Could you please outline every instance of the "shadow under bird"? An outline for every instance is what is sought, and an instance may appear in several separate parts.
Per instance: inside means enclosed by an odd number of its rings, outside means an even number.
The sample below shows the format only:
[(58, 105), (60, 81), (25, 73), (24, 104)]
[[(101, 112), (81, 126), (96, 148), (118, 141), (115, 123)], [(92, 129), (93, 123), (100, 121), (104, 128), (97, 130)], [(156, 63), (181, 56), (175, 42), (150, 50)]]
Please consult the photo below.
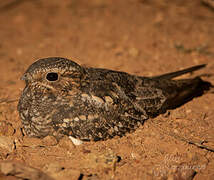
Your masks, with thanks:
[(149, 118), (154, 117), (161, 113), (163, 113), (168, 109), (172, 109), (181, 105), (195, 97), (202, 95), (205, 90), (208, 90), (211, 85), (209, 82), (203, 81), (199, 76), (191, 79), (172, 80), (176, 77), (199, 69), (205, 67), (205, 65), (200, 65), (192, 67), (179, 71), (153, 77), (144, 77), (128, 74), (128, 73), (98, 68), (83, 67), (71, 60), (59, 57), (52, 57), (48, 58), (40, 59), (32, 64), (22, 76), (22, 80), (25, 80), (26, 85), (21, 95), (18, 105), (18, 109), (22, 122), (25, 133), (29, 136), (42, 138), (48, 135), (55, 136), (58, 140), (65, 135), (73, 137), (80, 140), (88, 141), (93, 140), (93, 141), (104, 140), (118, 136), (122, 136), (129, 132), (133, 131)]

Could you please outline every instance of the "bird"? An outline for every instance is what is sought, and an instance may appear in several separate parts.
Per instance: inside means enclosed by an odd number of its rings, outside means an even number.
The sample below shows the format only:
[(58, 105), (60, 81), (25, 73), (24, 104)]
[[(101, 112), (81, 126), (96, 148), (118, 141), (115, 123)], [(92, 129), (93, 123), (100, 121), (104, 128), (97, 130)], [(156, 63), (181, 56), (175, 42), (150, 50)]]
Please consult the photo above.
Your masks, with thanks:
[(210, 88), (211, 84), (197, 76), (193, 78), (185, 79), (173, 79), (179, 76), (204, 68), (206, 64), (199, 65), (174, 72), (168, 73), (158, 76), (146, 77), (134, 75), (125, 72), (106, 69), (81, 66), (72, 60), (60, 57), (49, 57), (37, 60), (28, 68), (21, 78), (26, 84), (21, 94), (17, 107), (25, 134), (30, 137), (43, 138), (47, 136), (53, 136), (57, 139), (67, 136), (83, 141), (95, 141), (111, 139), (116, 136), (121, 137), (136, 130), (139, 126), (143, 125), (146, 120), (157, 116), (169, 110), (180, 106), (194, 98), (201, 95)]

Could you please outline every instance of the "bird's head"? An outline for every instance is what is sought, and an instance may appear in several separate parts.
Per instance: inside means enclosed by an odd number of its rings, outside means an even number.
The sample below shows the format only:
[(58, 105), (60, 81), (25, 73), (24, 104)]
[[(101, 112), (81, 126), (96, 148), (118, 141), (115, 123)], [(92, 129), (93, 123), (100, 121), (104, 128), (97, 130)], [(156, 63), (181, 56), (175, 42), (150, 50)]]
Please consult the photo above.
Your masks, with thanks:
[(26, 81), (26, 86), (33, 86), (36, 90), (51, 91), (55, 91), (59, 92), (64, 91), (64, 92), (72, 90), (73, 88), (76, 89), (80, 84), (81, 79), (84, 78), (85, 72), (84, 68), (79, 65), (71, 60), (59, 57), (50, 57), (48, 58), (40, 59), (35, 62), (31, 65), (29, 67), (22, 77), (21, 79)]

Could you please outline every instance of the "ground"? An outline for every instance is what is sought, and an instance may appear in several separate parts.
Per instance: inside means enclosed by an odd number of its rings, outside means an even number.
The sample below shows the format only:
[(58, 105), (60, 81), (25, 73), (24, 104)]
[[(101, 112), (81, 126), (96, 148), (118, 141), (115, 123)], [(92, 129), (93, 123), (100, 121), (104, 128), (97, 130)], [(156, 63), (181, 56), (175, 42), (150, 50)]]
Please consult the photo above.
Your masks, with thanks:
[(26, 179), (70, 179), (171, 179), (212, 179), (214, 175), (214, 93), (210, 91), (199, 97), (195, 98), (182, 106), (157, 117), (146, 121), (144, 125), (132, 133), (121, 138), (117, 137), (110, 140), (97, 142), (88, 142), (76, 147), (66, 137), (58, 143), (52, 136), (44, 139), (31, 138), (24, 136), (21, 131), (21, 123), (17, 110), (17, 104), (21, 91), (24, 87), (24, 83), (19, 79), (27, 67), (37, 59), (52, 56), (59, 56), (69, 58), (82, 65), (106, 68), (123, 71), (133, 74), (145, 76), (157, 75), (200, 64), (207, 64), (207, 67), (190, 75), (184, 75), (188, 78), (203, 74), (202, 78), (214, 84), (214, 8), (210, 4), (206, 4), (199, 0), (190, 1), (182, 0), (166, 1), (144, 0), (93, 0), (89, 1), (77, 0), (58, 1), (54, 0), (9, 0), (0, 2), (0, 69), (1, 75), (0, 90), (0, 179), (10, 180), (19, 178)]

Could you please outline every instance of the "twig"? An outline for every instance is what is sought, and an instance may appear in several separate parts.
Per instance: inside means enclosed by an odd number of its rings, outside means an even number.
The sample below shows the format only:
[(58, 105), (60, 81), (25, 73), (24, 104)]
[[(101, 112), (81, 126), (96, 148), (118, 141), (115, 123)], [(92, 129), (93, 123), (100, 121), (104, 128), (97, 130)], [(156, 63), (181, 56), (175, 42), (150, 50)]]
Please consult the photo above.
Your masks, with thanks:
[(20, 5), (24, 2), (28, 0), (14, 0), (0, 7), (0, 12), (2, 12), (10, 10)]
[(159, 129), (161, 133), (165, 134), (179, 140), (187, 143), (190, 144), (197, 146), (198, 148), (205, 149), (209, 151), (214, 152), (214, 148), (204, 145), (203, 144), (205, 141), (198, 142), (194, 140), (190, 140), (183, 137), (177, 135), (171, 132), (167, 132), (160, 127), (153, 122), (155, 121), (149, 121), (153, 123), (151, 123), (154, 127)]
[(0, 99), (0, 104), (3, 103), (12, 103), (18, 101), (18, 99), (13, 99), (4, 98)]

